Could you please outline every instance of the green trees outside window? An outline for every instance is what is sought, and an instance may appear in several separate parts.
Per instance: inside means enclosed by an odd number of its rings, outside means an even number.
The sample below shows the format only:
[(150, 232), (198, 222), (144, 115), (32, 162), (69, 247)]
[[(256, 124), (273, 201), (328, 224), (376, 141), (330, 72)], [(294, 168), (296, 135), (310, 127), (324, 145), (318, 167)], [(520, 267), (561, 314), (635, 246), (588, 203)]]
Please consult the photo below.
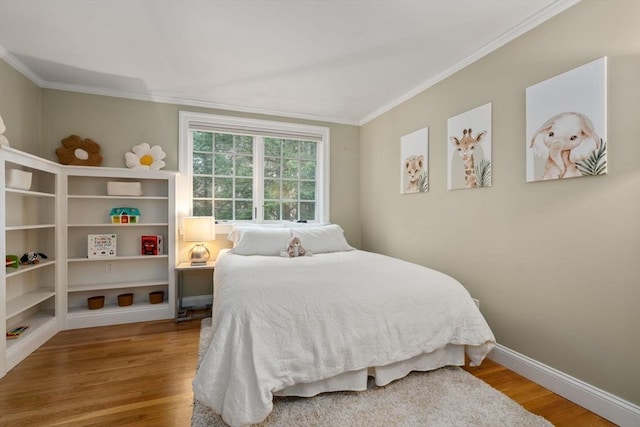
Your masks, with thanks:
[[(303, 220), (312, 221), (316, 219), (317, 181), (317, 142), (310, 141), (199, 131), (192, 131), (193, 147), (193, 190), (192, 195), (194, 216), (213, 216), (219, 221), (254, 220), (258, 209), (262, 209), (263, 220)], [(259, 158), (255, 158), (258, 152), (264, 154)]]

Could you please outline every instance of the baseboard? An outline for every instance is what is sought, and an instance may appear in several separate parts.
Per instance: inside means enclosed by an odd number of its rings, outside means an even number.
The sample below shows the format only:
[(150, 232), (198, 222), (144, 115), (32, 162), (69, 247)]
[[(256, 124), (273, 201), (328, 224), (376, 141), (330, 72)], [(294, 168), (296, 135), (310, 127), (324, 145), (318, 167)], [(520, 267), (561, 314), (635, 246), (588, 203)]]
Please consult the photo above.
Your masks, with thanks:
[(612, 394), (597, 388), (580, 380), (498, 344), (494, 350), (490, 353), (489, 358), (499, 364), (525, 377), (571, 401), (622, 427), (640, 426), (640, 406), (631, 403)]
[(193, 296), (183, 297), (182, 302), (182, 307), (202, 307), (211, 306), (213, 301), (213, 295), (199, 295)]

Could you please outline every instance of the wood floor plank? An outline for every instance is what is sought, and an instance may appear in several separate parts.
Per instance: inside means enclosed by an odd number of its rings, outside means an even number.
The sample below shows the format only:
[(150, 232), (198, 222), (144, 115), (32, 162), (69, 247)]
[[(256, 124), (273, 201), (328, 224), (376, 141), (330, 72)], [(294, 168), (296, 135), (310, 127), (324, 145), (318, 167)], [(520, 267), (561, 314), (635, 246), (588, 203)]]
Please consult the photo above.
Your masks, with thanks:
[[(200, 321), (176, 323), (170, 320), (62, 331), (18, 365), (0, 380), (0, 425), (4, 427), (45, 426), (86, 427), (90, 426), (189, 427), (193, 403), (192, 383), (197, 363)], [(479, 368), (466, 367), (467, 371), (501, 391), (532, 412), (544, 417), (557, 426), (614, 426), (609, 422), (490, 360), (486, 360)]]
[(543, 417), (558, 427), (592, 426), (597, 427), (616, 427), (614, 424), (595, 414), (554, 393), (514, 372), (490, 360), (485, 360), (480, 367), (464, 367), (467, 371), (508, 396), (533, 413)]

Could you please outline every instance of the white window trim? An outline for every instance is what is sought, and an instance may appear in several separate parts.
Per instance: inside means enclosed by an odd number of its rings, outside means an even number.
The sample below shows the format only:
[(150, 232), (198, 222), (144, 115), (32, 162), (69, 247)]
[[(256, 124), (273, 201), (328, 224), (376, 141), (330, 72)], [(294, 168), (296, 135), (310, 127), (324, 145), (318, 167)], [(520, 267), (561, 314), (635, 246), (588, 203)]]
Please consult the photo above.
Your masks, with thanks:
[[(302, 138), (306, 135), (319, 139), (321, 154), (318, 159), (318, 170), (322, 171), (317, 183), (317, 199), (321, 204), (317, 221), (321, 223), (330, 223), (330, 129), (326, 127), (302, 124), (254, 119), (211, 114), (179, 111), (179, 178), (177, 182), (177, 213), (180, 223), (185, 216), (191, 215), (192, 176), (191, 178), (190, 168), (193, 163), (193, 148), (189, 132), (192, 124), (199, 123), (207, 124), (213, 127), (219, 127), (237, 130), (247, 130), (258, 134), (262, 131), (281, 132), (287, 134), (291, 134), (293, 138)], [(216, 232), (220, 234), (229, 233), (232, 224), (221, 224), (216, 227)]]

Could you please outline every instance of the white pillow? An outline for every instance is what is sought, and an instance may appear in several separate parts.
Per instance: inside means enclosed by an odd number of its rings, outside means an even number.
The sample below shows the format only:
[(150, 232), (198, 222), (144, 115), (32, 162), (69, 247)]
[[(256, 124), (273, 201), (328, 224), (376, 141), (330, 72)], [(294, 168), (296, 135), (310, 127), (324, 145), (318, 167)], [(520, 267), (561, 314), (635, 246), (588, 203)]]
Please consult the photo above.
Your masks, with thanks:
[(320, 227), (324, 227), (328, 225), (333, 225), (329, 223), (318, 223), (314, 222), (304, 223), (292, 221), (288, 221), (283, 224), (283, 226), (291, 228), (303, 228)]
[(234, 247), (228, 252), (241, 255), (254, 255), (279, 256), (281, 250), (286, 248), (291, 238), (291, 233), (289, 229), (285, 228), (242, 227), (232, 230), (233, 238)]
[(242, 231), (248, 228), (256, 229), (260, 228), (265, 229), (270, 229), (277, 228), (281, 229), (285, 228), (283, 223), (256, 224), (254, 223), (241, 223), (234, 226), (227, 236), (227, 239), (235, 243), (238, 241)]
[(342, 228), (335, 223), (330, 225), (326, 225), (314, 227), (303, 227), (291, 228), (291, 236), (300, 238), (301, 244), (303, 248), (314, 253), (323, 253), (347, 251), (354, 250), (347, 242)]

